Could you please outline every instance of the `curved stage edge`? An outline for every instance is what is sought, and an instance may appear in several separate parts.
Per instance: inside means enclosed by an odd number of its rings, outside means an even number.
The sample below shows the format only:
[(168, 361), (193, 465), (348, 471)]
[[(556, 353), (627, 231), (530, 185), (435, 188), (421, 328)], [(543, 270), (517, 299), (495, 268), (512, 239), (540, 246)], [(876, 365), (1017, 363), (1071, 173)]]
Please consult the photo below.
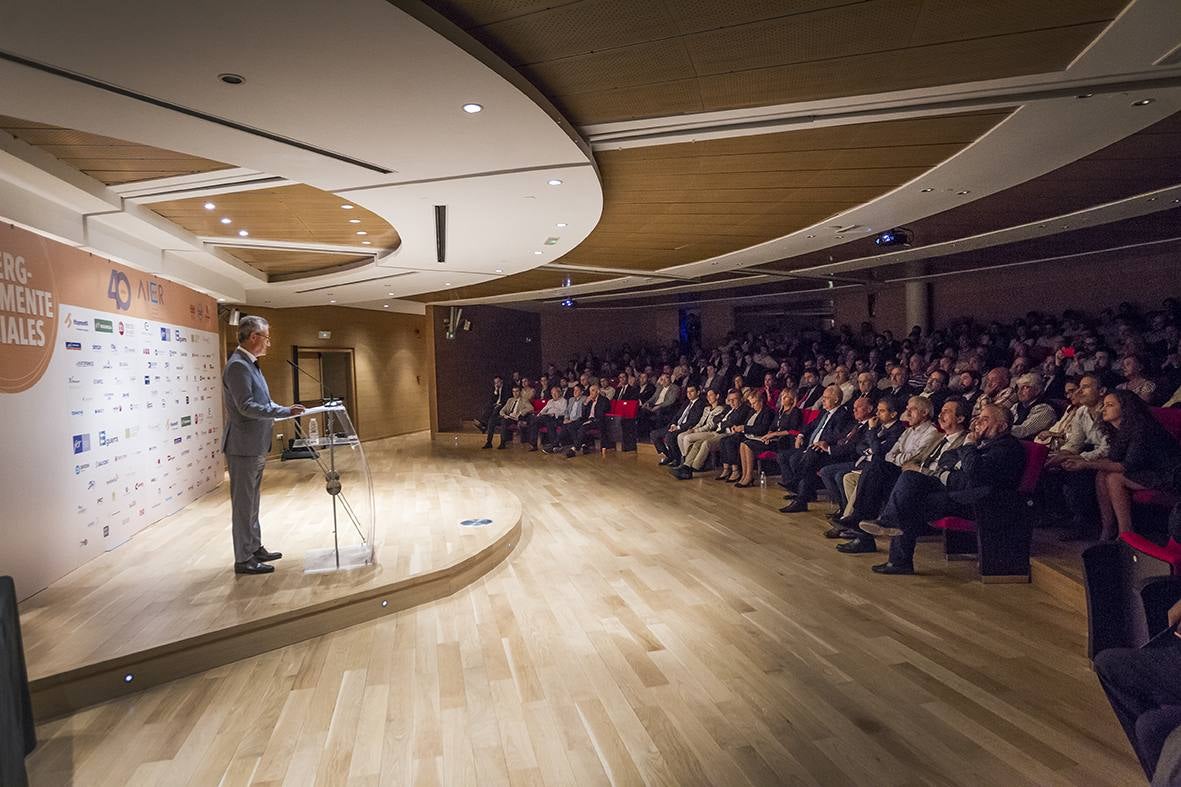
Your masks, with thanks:
[[(473, 549), (461, 549), (437, 537), (427, 549), (429, 560), (416, 552), (412, 559), (400, 551), (388, 532), (377, 553), (379, 570), (389, 575), (390, 582), (382, 582), (364, 569), (327, 576), (351, 578), (355, 588), (337, 587), (331, 597), (312, 603), (301, 603), (274, 613), (206, 630), (99, 658), (46, 670), (29, 682), (35, 718), (40, 722), (288, 645), (360, 624), (447, 596), (472, 583), (505, 560), (520, 541), (523, 517), (520, 501), (511, 493), (497, 489), (506, 504), (499, 506), (497, 528)], [(445, 529), (455, 516), (454, 506), (428, 503), (408, 507), (413, 515), (437, 520), (433, 530)], [(476, 487), (489, 486), (469, 479), (432, 474), (416, 480), (434, 483), (464, 481)], [(126, 561), (135, 557), (135, 540), (108, 555), (127, 549), (132, 552), (119, 558)], [(238, 577), (234, 579), (253, 589), (258, 578)], [(312, 587), (327, 575), (303, 575)], [(214, 491), (212, 503), (220, 511), (225, 504)], [(299, 562), (300, 554), (290, 554), (288, 564)], [(389, 518), (393, 521), (410, 515), (404, 511)], [(166, 519), (152, 528), (169, 525)], [(140, 550), (152, 548), (149, 540)], [(298, 572), (288, 569), (288, 579)]]

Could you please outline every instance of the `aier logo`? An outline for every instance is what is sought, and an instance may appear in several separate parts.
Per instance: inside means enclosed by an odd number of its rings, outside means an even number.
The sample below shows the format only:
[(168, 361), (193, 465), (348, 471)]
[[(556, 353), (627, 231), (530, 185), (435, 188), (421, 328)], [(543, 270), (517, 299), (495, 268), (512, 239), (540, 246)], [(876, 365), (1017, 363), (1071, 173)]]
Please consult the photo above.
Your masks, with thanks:
[(95, 318), (94, 323), (95, 332), (112, 334), (114, 329), (112, 321), (104, 319)]
[(91, 450), (91, 441), (89, 433), (88, 433), (74, 435), (72, 439), (73, 443), (73, 454), (79, 454)]

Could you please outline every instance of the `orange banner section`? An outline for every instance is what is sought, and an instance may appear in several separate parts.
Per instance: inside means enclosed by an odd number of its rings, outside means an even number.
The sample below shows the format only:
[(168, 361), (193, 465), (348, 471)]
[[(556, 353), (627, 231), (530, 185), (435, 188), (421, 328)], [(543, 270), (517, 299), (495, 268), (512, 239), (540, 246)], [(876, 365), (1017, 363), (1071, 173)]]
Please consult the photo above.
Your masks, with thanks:
[(55, 349), (61, 303), (108, 313), (115, 317), (140, 318), (203, 331), (217, 332), (216, 304), (213, 299), (188, 288), (9, 225), (0, 225), (0, 392), (20, 392), (35, 384), (47, 367)]

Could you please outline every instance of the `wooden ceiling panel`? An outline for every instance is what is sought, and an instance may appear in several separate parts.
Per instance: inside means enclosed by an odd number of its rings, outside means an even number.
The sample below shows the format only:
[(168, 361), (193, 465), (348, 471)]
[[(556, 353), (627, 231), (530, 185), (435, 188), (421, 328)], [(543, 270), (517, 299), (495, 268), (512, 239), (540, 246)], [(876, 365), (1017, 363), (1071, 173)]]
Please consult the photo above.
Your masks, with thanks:
[[(341, 208), (347, 201), (333, 194), (305, 185), (293, 185), (274, 188), (221, 194), (213, 198), (216, 210), (204, 209), (205, 197), (155, 203), (150, 207), (163, 217), (198, 235), (205, 236), (232, 237), (244, 228), (251, 239), (355, 246), (368, 240), (375, 251), (395, 248), (401, 243), (396, 230), (382, 218), (358, 205), (348, 211)], [(229, 217), (233, 222), (227, 226), (220, 223), (222, 217)], [(368, 232), (367, 236), (357, 236), (358, 231)]]
[(295, 274), (316, 272), (347, 265), (362, 264), (370, 261), (373, 257), (344, 254), (335, 254), (274, 249), (248, 248), (230, 248), (224, 250), (254, 268), (266, 274)]
[(1024, 0), (862, 0), (766, 0), (646, 2), (631, 0), (575, 0), (559, 3), (530, 0), (426, 0), (518, 69), (578, 125), (693, 112), (741, 108), (1062, 70), (1125, 7), (1126, 0), (1073, 0), (1069, 3), (1041, 3)]
[(181, 153), (133, 143), (108, 137), (21, 119), (0, 116), (0, 130), (38, 148), (106, 185), (113, 185), (227, 169), (231, 165)]

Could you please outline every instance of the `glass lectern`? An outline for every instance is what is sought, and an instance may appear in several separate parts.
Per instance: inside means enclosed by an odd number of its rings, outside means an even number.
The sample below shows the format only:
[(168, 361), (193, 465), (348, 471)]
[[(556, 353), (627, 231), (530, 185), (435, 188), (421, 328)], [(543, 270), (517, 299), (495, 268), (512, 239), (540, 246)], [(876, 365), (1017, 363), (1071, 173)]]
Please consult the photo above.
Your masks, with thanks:
[(300, 415), (278, 420), (296, 420), (303, 436), (295, 440), (288, 451), (284, 451), (284, 459), (300, 459), (314, 461), (324, 482), (324, 488), (330, 500), (332, 515), (332, 541), (321, 548), (308, 549), (305, 554), (305, 573), (318, 573), (357, 568), (374, 563), (375, 514), (371, 475), (361, 443), (345, 407), (341, 403), (330, 402), (325, 405), (309, 409)]

